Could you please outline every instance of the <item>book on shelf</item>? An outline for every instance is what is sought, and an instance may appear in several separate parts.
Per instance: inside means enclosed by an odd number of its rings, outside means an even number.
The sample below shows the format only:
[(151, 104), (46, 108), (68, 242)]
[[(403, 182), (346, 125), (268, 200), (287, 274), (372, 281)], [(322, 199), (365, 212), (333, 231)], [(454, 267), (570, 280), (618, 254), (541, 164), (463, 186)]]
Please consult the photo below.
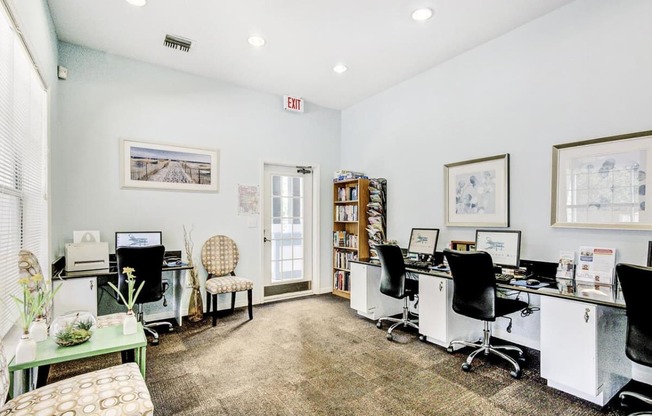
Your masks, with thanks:
[(350, 261), (358, 259), (357, 253), (348, 251), (335, 251), (335, 267), (337, 268), (349, 270), (350, 268)]
[(340, 271), (335, 271), (334, 276), (334, 282), (333, 287), (338, 290), (345, 291), (350, 291), (350, 272), (344, 271), (338, 270)]
[(358, 248), (358, 236), (354, 234), (348, 233), (345, 231), (333, 231), (333, 244), (335, 248), (341, 247), (342, 248)]
[(348, 205), (344, 206), (339, 206), (335, 207), (336, 211), (336, 221), (340, 221), (349, 222), (358, 220), (358, 207), (355, 205)]

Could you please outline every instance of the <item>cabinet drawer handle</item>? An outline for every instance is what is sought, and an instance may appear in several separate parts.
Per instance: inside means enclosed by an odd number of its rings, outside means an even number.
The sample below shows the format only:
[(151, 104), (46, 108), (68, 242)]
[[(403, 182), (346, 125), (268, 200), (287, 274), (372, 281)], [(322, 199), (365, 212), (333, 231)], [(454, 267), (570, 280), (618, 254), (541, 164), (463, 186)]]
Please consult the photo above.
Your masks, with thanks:
[(93, 281), (91, 281), (93, 280), (89, 281), (90, 287), (91, 292), (93, 289)]
[(585, 310), (584, 319), (587, 324), (589, 321), (589, 313), (590, 309), (586, 308)]
[(439, 288), (440, 292), (441, 291), (443, 290), (444, 282), (442, 281), (440, 281)]

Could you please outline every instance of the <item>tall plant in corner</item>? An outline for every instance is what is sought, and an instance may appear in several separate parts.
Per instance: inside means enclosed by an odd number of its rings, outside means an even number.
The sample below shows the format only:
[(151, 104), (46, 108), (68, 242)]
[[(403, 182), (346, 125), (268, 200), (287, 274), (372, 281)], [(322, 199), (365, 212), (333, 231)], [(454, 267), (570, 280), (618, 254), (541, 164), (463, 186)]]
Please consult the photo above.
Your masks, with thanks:
[(193, 257), (193, 252), (194, 244), (191, 237), (192, 229), (188, 232), (184, 224), (183, 228), (184, 234), (185, 251), (188, 263), (190, 276), (190, 281), (192, 288), (188, 311), (188, 319), (192, 322), (197, 322), (203, 320), (203, 304), (201, 296), (199, 278), (197, 273), (197, 269), (194, 264)]

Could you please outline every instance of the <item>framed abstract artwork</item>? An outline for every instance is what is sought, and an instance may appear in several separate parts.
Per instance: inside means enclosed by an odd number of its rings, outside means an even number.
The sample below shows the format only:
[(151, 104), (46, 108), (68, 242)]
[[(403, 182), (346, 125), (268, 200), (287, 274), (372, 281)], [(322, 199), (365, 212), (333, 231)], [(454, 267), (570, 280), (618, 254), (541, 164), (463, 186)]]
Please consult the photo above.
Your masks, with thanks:
[(652, 166), (652, 130), (636, 133), (600, 138), (553, 146), (552, 166), (551, 217), (552, 227), (619, 229), (652, 229), (652, 216), (649, 210), (647, 187), (647, 173)]
[(448, 164), (444, 165), (445, 195), (445, 225), (450, 226), (477, 227), (509, 227), (509, 154), (494, 156)]
[(147, 143), (121, 139), (121, 186), (127, 188), (146, 188), (168, 190), (199, 191), (217, 192), (219, 188), (219, 150), (198, 149), (161, 144)]

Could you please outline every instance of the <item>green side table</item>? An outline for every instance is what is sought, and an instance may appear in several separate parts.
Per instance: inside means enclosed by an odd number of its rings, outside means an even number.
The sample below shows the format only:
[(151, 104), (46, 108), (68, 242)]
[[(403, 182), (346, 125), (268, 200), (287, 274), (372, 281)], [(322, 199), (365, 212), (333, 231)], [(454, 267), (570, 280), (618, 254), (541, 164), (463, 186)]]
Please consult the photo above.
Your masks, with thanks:
[[(139, 321), (136, 333), (131, 335), (122, 335), (122, 325), (100, 328), (95, 331), (89, 341), (75, 346), (65, 347), (57, 345), (51, 337), (44, 341), (37, 343), (37, 351), (35, 360), (19, 364), (15, 364), (15, 356), (9, 364), (10, 396), (13, 392), (14, 372), (23, 370), (25, 380), (29, 380), (30, 369), (37, 367), (49, 368), (49, 365), (123, 351), (134, 351), (134, 357), (144, 379), (146, 374), (146, 352), (147, 340), (141, 323)], [(47, 377), (47, 369), (43, 374)], [(27, 386), (32, 383), (25, 382)]]

